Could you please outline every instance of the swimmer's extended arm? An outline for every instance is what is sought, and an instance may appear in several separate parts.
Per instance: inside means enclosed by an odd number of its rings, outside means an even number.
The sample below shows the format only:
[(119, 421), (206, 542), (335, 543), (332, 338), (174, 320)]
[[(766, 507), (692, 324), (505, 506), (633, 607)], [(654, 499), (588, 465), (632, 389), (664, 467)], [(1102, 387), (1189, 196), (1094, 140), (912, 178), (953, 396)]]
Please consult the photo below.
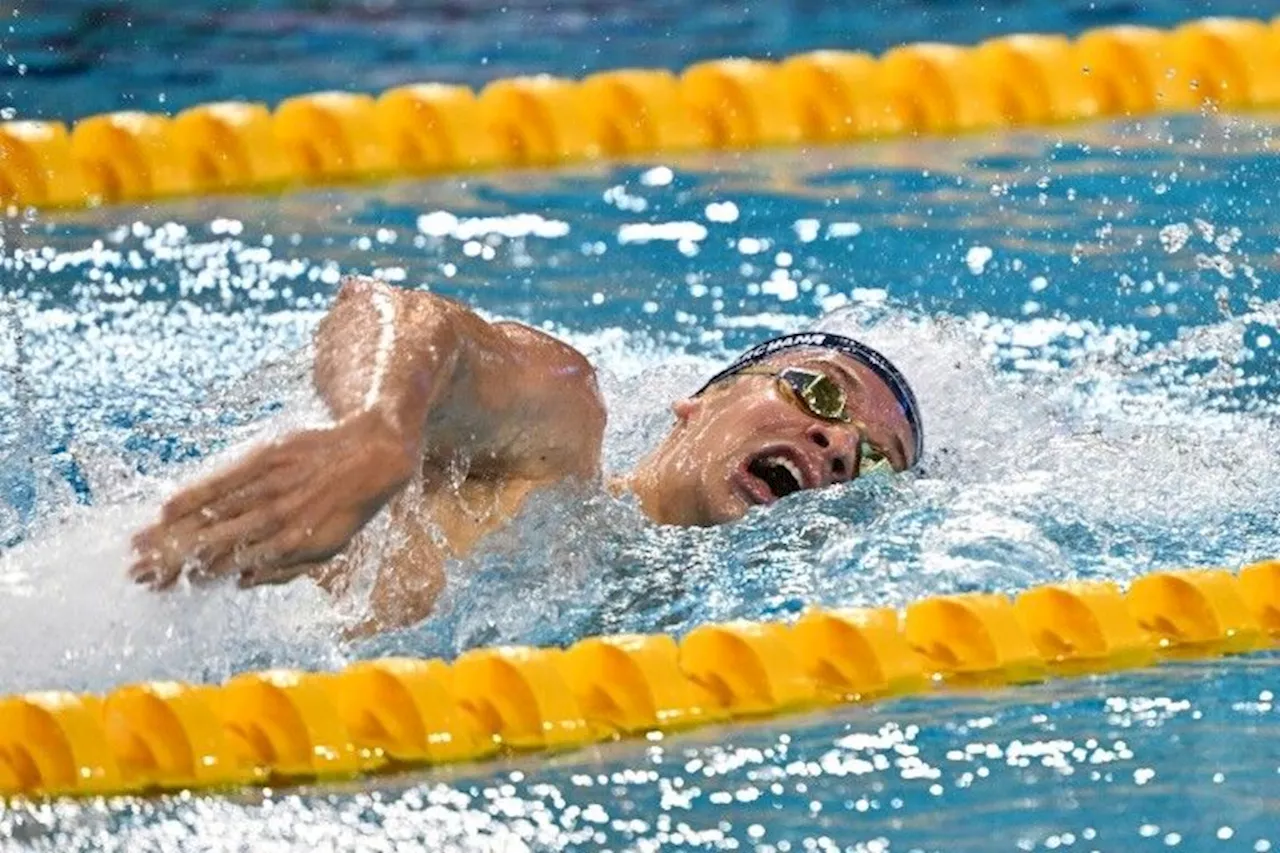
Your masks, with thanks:
[(596, 472), (603, 412), (589, 365), (573, 350), (536, 331), (513, 324), (490, 324), (461, 305), (429, 294), (400, 290), (369, 279), (348, 279), (316, 336), (315, 384), (336, 419), (333, 426), (291, 434), (248, 455), (230, 468), (177, 494), (165, 505), (160, 522), (134, 537), (139, 558), (131, 571), (136, 580), (159, 587), (171, 586), (186, 565), (198, 577), (238, 574), (241, 586), (288, 581), (341, 551), (356, 532), (430, 460), (467, 455), (474, 475), (535, 481)]
[(414, 470), (420, 463), (445, 465), (465, 455), (470, 476), (549, 480), (571, 475), (589, 477), (599, 472), (599, 448), (605, 417), (592, 366), (581, 354), (554, 338), (518, 323), (488, 322), (459, 303), (429, 293), (399, 289), (371, 279), (349, 278), (344, 282), (334, 306), (316, 333), (315, 386), (338, 422), (367, 420), (383, 439), (395, 442)]

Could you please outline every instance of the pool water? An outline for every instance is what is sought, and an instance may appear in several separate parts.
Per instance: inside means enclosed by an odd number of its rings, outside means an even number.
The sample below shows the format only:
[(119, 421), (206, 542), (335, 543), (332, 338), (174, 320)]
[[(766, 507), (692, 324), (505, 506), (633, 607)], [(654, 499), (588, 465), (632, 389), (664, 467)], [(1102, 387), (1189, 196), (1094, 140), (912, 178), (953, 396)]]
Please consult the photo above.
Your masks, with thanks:
[[(1208, 114), (974, 136), (732, 155), (714, 154), (296, 193), (276, 198), (225, 198), (5, 220), (0, 271), (0, 642), (13, 651), (0, 666), (0, 690), (103, 689), (137, 678), (221, 679), (244, 669), (278, 665), (323, 668), (386, 653), (448, 656), (483, 643), (559, 644), (602, 631), (682, 631), (711, 619), (789, 617), (807, 604), (899, 604), (943, 591), (1011, 590), (1071, 577), (1127, 579), (1156, 569), (1245, 562), (1280, 554), (1276, 350), (1280, 345), (1276, 116)], [(939, 694), (543, 756), (290, 791), (18, 806), (0, 814), (0, 837), (13, 848), (58, 850), (439, 849), (1269, 850), (1280, 841), (1274, 801), (1280, 757), (1272, 654), (1004, 690)], [(920, 473), (795, 496), (723, 529), (654, 528), (630, 505), (593, 490), (539, 496), (513, 525), (456, 567), (438, 613), (419, 626), (351, 645), (337, 638), (356, 608), (302, 584), (245, 593), (219, 588), (150, 595), (124, 581), (126, 539), (177, 483), (261, 438), (320, 417), (306, 389), (307, 342), (344, 272), (367, 273), (463, 299), (484, 313), (542, 325), (578, 346), (598, 363), (611, 414), (605, 467), (624, 471), (669, 425), (664, 407), (740, 349), (769, 334), (817, 325), (858, 334), (897, 360), (920, 391), (930, 446)], [(107, 7), (17, 16), (13, 41), (27, 71), (11, 78), (13, 105), (22, 115), (70, 115), (168, 91), (165, 107), (239, 94), (267, 98), (333, 84), (358, 61), (371, 89), (457, 67), (562, 71), (844, 44), (870, 47), (933, 36), (948, 21), (967, 40), (1024, 28), (1071, 31), (1121, 19), (1166, 24), (1203, 12), (1185, 5), (973, 9), (944, 3), (913, 19), (905, 2), (845, 16), (798, 2), (759, 9), (581, 6), (480, 8), (453, 21), (393, 5), (198, 14), (140, 4), (123, 45), (83, 22), (121, 19)], [(374, 52), (383, 33), (417, 19), (449, 52)], [(266, 22), (293, 34), (270, 84), (252, 75)], [(569, 33), (611, 46), (584, 58), (554, 50)], [(130, 39), (156, 61), (135, 73), (118, 66)], [(675, 34), (647, 57), (645, 49), (665, 26)], [(358, 556), (367, 574), (380, 555)]]

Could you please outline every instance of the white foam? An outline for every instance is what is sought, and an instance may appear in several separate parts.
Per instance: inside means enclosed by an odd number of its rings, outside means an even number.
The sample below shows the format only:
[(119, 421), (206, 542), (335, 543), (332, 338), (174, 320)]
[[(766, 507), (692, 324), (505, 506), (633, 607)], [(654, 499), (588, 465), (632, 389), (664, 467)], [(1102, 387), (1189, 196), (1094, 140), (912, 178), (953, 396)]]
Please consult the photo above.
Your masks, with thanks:
[(0, 643), (14, 651), (0, 670), (0, 690), (52, 688), (100, 689), (123, 682), (154, 678), (219, 679), (247, 666), (289, 663), (322, 663), (336, 649), (332, 639), (337, 614), (308, 583), (244, 593), (222, 584), (196, 590), (185, 585), (164, 594), (151, 593), (127, 580), (128, 536), (154, 515), (152, 502), (130, 502), (74, 512), (28, 542), (0, 555), (0, 582), (4, 589), (6, 617), (0, 621)]

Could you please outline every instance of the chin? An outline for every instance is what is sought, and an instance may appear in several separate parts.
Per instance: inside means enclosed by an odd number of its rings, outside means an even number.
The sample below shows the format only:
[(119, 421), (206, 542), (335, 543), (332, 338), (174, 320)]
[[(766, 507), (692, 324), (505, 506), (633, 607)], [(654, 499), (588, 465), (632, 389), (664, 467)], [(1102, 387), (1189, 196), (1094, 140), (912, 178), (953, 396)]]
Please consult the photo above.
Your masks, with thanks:
[(746, 513), (740, 511), (736, 512), (718, 512), (707, 516), (695, 522), (695, 526), (710, 527), (717, 526), (733, 522), (738, 520)]
[(705, 512), (705, 518), (699, 522), (699, 526), (714, 526), (733, 522), (739, 520), (746, 515), (749, 507), (742, 499), (732, 493), (726, 494), (722, 493), (709, 495), (709, 499), (704, 502)]

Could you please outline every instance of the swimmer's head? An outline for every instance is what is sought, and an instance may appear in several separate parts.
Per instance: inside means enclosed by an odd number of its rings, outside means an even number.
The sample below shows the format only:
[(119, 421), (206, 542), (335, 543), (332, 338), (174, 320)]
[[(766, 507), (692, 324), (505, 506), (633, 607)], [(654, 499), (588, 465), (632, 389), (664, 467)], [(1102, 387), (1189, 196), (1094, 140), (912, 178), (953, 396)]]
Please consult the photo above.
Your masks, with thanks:
[(660, 446), (639, 465), (632, 482), (648, 515), (663, 523), (699, 525), (723, 523), (741, 517), (751, 506), (771, 503), (794, 492), (846, 482), (873, 470), (906, 470), (918, 462), (924, 446), (919, 406), (905, 378), (885, 357), (861, 343), (839, 335), (817, 332), (790, 335), (768, 341), (750, 350), (689, 397), (674, 403), (675, 424)]

